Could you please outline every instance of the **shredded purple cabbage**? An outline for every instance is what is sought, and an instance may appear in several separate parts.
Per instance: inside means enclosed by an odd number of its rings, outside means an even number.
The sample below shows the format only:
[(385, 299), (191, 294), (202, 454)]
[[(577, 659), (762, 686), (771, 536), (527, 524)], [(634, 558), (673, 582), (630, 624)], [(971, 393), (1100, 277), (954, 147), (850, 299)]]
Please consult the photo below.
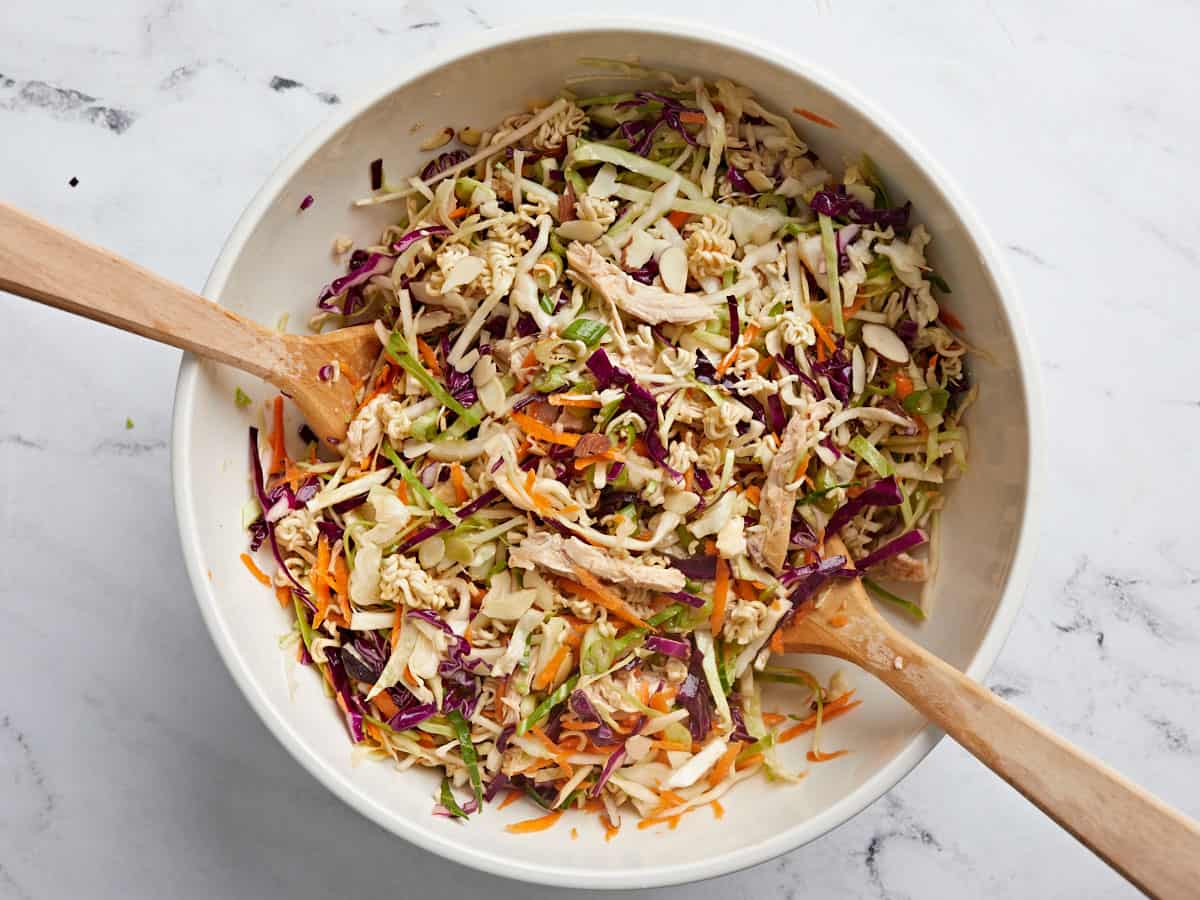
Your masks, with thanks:
[[(358, 265), (354, 267), (354, 259), (351, 260), (352, 269), (348, 274), (333, 281), (322, 290), (318, 298), (317, 307), (323, 310), (338, 310), (337, 304), (331, 302), (338, 296), (365, 285), (371, 277), (389, 271), (394, 262), (394, 257), (385, 254), (371, 253)], [(340, 311), (345, 315), (350, 315), (354, 310), (344, 303)]]
[(404, 235), (392, 244), (392, 251), (398, 255), (418, 241), (429, 237), (451, 233), (447, 227), (438, 225), (419, 228)]
[(447, 169), (460, 163), (469, 158), (468, 152), (462, 149), (444, 152), (431, 161), (421, 170), (420, 177), (424, 182), (440, 174)]
[(825, 534), (835, 534), (861, 511), (869, 506), (895, 506), (901, 504), (903, 499), (894, 475), (875, 483), (837, 509), (830, 518), (825, 530)]
[(734, 190), (740, 193), (751, 194), (756, 193), (756, 191), (743, 174), (742, 172), (731, 166), (727, 170), (727, 177)]
[(925, 533), (920, 529), (913, 529), (890, 541), (859, 560), (855, 564), (856, 568), (861, 571), (869, 568), (892, 557), (925, 543), (928, 539)]
[(675, 557), (669, 557), (670, 565), (682, 572), (690, 579), (700, 581), (710, 581), (716, 578), (716, 569), (717, 557), (710, 555), (697, 555), (689, 558)]
[(659, 435), (659, 407), (653, 396), (645, 388), (638, 384), (630, 373), (612, 363), (602, 348), (593, 352), (586, 362), (587, 366), (596, 378), (600, 389), (604, 389), (614, 385), (621, 387), (625, 393), (620, 409), (635, 411), (648, 425), (643, 435), (649, 456), (675, 480), (682, 480), (682, 475), (669, 466), (667, 460), (667, 451)]
[(902, 229), (907, 227), (911, 205), (908, 201), (902, 206), (889, 209), (873, 209), (847, 193), (845, 185), (838, 185), (832, 190), (819, 191), (813, 197), (809, 205), (814, 212), (839, 219), (844, 219), (853, 224), (866, 225), (883, 228), (890, 227)]
[(694, 644), (694, 637), (691, 637), (693, 644), (688, 673), (681, 685), (675, 701), (688, 710), (689, 714), (687, 725), (693, 740), (700, 741), (706, 737), (710, 729), (715, 706), (702, 667), (702, 654)]
[[(451, 522), (446, 519), (439, 519), (414, 533), (404, 540), (396, 549), (396, 553), (403, 553), (426, 540), (453, 527)], [(469, 503), (455, 511), (457, 516), (461, 519), (466, 518), (498, 500), (501, 495), (499, 489), (491, 488)]]
[(659, 635), (652, 635), (645, 640), (645, 647), (649, 650), (679, 659), (688, 659), (690, 648), (688, 643), (684, 641)]

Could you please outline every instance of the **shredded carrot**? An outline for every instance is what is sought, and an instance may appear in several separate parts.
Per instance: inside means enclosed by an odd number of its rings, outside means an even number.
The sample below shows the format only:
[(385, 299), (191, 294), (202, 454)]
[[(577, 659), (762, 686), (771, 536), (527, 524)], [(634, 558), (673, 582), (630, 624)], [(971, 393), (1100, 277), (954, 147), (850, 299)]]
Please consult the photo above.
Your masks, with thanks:
[(756, 371), (761, 375), (765, 375), (774, 363), (774, 359), (773, 356), (767, 355), (760, 359), (756, 367)]
[(659, 793), (660, 802), (657, 808), (651, 813), (651, 817), (655, 816), (664, 811), (675, 806), (681, 805), (686, 802), (684, 798), (672, 790), (666, 789)]
[(352, 615), (348, 593), (348, 569), (344, 555), (339, 555), (334, 561), (334, 588), (337, 592), (339, 605), (345, 619), (349, 622)]
[(752, 485), (744, 489), (743, 493), (750, 502), (756, 506), (759, 505), (761, 497), (761, 488), (757, 485)]
[(309, 473), (303, 469), (292, 465), (288, 462), (283, 473), (282, 479), (287, 482), (293, 491), (297, 490), (300, 484), (309, 478)]
[(558, 394), (549, 396), (548, 402), (552, 405), (556, 406), (599, 409), (602, 405), (598, 399), (587, 397), (576, 396), (565, 394)]
[(683, 228), (690, 218), (690, 214), (680, 210), (670, 213), (667, 217), (668, 221), (678, 230)]
[(694, 466), (690, 466), (684, 474), (684, 487), (686, 491), (692, 491), (694, 482)]
[(450, 475), (452, 484), (456, 494), (457, 502), (460, 504), (464, 503), (469, 499), (469, 494), (465, 485), (464, 473), (461, 464), (457, 462), (453, 462), (451, 466)]
[(382, 367), (376, 379), (375, 388), (389, 387), (393, 382), (397, 374), (397, 369), (390, 364), (385, 362)]
[(793, 112), (810, 121), (825, 127), (836, 129), (838, 126), (834, 122), (807, 109), (796, 107)]
[(466, 216), (469, 211), (469, 207), (459, 207), (448, 213), (448, 218), (452, 220), (457, 220)]
[(711, 806), (715, 819), (719, 820), (724, 817), (724, 809), (718, 800), (714, 799), (709, 805)]
[(356, 392), (363, 387), (363, 381), (356, 373), (346, 367), (340, 369), (340, 377), (344, 377), (349, 382)]
[(409, 499), (407, 482), (401, 479), (396, 491), (396, 493), (400, 500), (407, 505), (409, 503)]
[(398, 643), (403, 630), (404, 614), (405, 606), (401, 603), (396, 605), (394, 621), (390, 637), (390, 646), (394, 649)]
[(900, 370), (895, 373), (895, 389), (897, 399), (902, 401), (912, 393), (914, 389), (912, 381), (907, 372)]
[(866, 299), (866, 295), (859, 295), (849, 307), (845, 307), (843, 313), (844, 319), (848, 320), (865, 305)]
[(240, 559), (252, 575), (262, 584), (268, 586), (271, 584), (271, 578), (260, 570), (248, 553), (242, 553)]
[(716, 375), (719, 379), (726, 370), (736, 359), (738, 352), (744, 347), (751, 345), (757, 337), (761, 327), (756, 323), (751, 323), (741, 334), (738, 341), (715, 368)]
[(955, 331), (961, 331), (965, 330), (963, 323), (951, 312), (944, 307), (939, 306), (939, 312), (938, 319)]
[[(786, 743), (801, 735), (813, 730), (816, 724), (816, 717), (815, 713), (780, 734), (778, 739), (778, 743)], [(827, 707), (822, 711), (822, 720), (823, 724), (844, 715), (860, 705), (864, 702), (859, 700), (831, 709)]]
[(677, 691), (673, 689), (665, 689), (656, 693), (647, 705), (660, 712), (666, 713), (670, 711), (671, 704), (676, 696)]
[(709, 775), (708, 782), (710, 786), (714, 787), (726, 779), (736, 758), (744, 746), (743, 742), (731, 742), (724, 753), (714, 766)]
[(559, 579), (560, 585), (576, 594), (599, 604), (621, 619), (640, 628), (653, 630), (651, 626), (635, 614), (621, 598), (612, 593), (584, 568), (572, 565), (579, 582), (573, 582), (567, 579)]
[(691, 752), (692, 746), (690, 742), (686, 742), (663, 740), (652, 740), (651, 745), (656, 748), (669, 751), (676, 751)]
[(570, 719), (564, 717), (560, 721), (564, 730), (573, 731), (585, 731), (599, 729), (599, 723), (593, 722), (584, 722), (572, 718)]
[(639, 831), (645, 829), (661, 824), (667, 824), (672, 831), (676, 828), (680, 820), (681, 815), (676, 815), (671, 817), (659, 818), (650, 818), (642, 819), (638, 824)]
[(579, 836), (578, 830), (576, 827), (572, 827), (570, 831), (570, 835), (572, 840), (577, 840)]
[(540, 726), (533, 726), (530, 730), (547, 749), (553, 754), (557, 755), (562, 752), (561, 748), (553, 741), (548, 736)]
[(330, 547), (327, 538), (323, 535), (319, 538), (317, 550), (317, 558), (311, 574), (311, 579), (317, 606), (313, 621), (313, 627), (318, 628), (324, 621), (328, 613), (330, 601), (328, 570), (330, 559)]
[(541, 817), (507, 825), (505, 830), (514, 834), (526, 834), (540, 832), (551, 828), (562, 816), (562, 812), (555, 812)]
[(272, 458), (269, 474), (273, 475), (285, 472), (288, 460), (286, 453), (283, 420), (283, 396), (278, 396), (274, 399), (273, 410), (273, 428), (271, 436)]
[(503, 809), (512, 804), (525, 795), (519, 790), (510, 790), (504, 800), (498, 805), (498, 809)]
[(390, 719), (400, 711), (391, 697), (388, 691), (384, 690), (375, 696), (373, 701), (385, 719)]
[(507, 690), (508, 680), (506, 677), (496, 689), (494, 697), (493, 714), (495, 721), (499, 724), (503, 724), (505, 718), (504, 713), (503, 696)]
[(814, 313), (811, 317), (811, 321), (817, 334), (819, 342), (831, 353), (837, 351), (836, 343), (823, 324)]
[(531, 416), (523, 413), (512, 413), (512, 419), (523, 431), (531, 437), (549, 443), (559, 444), (564, 446), (573, 447), (579, 442), (580, 435), (555, 431)]
[(739, 771), (743, 770), (762, 761), (764, 757), (762, 753), (757, 753), (750, 756), (736, 764), (735, 768)]
[(805, 480), (810, 480), (807, 475), (807, 469), (811, 456), (811, 450), (810, 452), (806, 452), (799, 462), (796, 467), (795, 474), (795, 478), (802, 478)]
[(702, 111), (686, 110), (678, 114), (678, 120), (683, 123), (690, 124), (705, 124), (707, 120), (705, 115)]
[(849, 750), (845, 749), (828, 753), (824, 753), (820, 751), (809, 750), (805, 757), (811, 762), (818, 763), (836, 759), (849, 753)]
[(841, 628), (848, 624), (850, 620), (844, 613), (837, 613), (828, 620), (831, 627), (836, 628)]
[(769, 648), (772, 653), (784, 653), (785, 649), (783, 640), (782, 631), (776, 630), (773, 634), (769, 642)]
[(277, 600), (281, 607), (285, 608), (292, 605), (291, 592), (289, 588), (283, 587), (276, 587), (276, 594)]
[(767, 726), (771, 726), (779, 724), (784, 721), (786, 721), (786, 716), (775, 713), (764, 713), (762, 717), (764, 722)]
[(431, 373), (436, 377), (440, 378), (442, 373), (440, 364), (432, 347), (418, 335), (417, 340), (418, 349), (421, 356), (424, 360)]
[(612, 840), (619, 832), (619, 827), (608, 825), (605, 829), (605, 841), (608, 842)]
[(649, 692), (650, 688), (648, 682), (643, 681), (639, 684), (638, 691), (638, 698), (643, 706), (648, 706), (650, 698)]
[(729, 587), (730, 576), (727, 562), (723, 559), (718, 557), (716, 564), (716, 572), (713, 596), (713, 607), (710, 619), (710, 629), (714, 636), (719, 634), (724, 621), (727, 598)]
[(576, 458), (572, 463), (576, 471), (580, 471), (591, 465), (601, 463), (613, 461), (624, 462), (623, 456), (615, 450), (609, 450), (602, 454)]
[(569, 652), (569, 648), (564, 645), (558, 648), (535, 678), (532, 687), (536, 690), (543, 690), (551, 684)]
[(740, 580), (734, 580), (735, 592), (739, 598), (747, 602), (756, 600), (758, 596), (758, 592), (750, 581)]

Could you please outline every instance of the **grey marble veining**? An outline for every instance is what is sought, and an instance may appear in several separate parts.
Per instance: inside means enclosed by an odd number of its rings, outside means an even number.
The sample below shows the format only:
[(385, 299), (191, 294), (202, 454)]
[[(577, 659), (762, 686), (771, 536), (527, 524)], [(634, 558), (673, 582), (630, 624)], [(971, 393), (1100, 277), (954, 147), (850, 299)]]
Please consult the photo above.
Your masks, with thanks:
[[(1196, 362), (1200, 220), (1193, 212), (1200, 127), (1193, 97), (1200, 70), (1193, 48), (1200, 13), (1186, 3), (1138, 4), (931, 2), (920, 4), (692, 0), (655, 8), (756, 33), (827, 66), (885, 107), (942, 160), (1005, 250), (1027, 310), (1046, 386), (1051, 474), (1037, 524), (1041, 553), (1023, 611), (988, 686), (1191, 814), (1200, 814), (1200, 678), (1200, 548), (1189, 496), (1200, 481), (1200, 390)], [(0, 605), (8, 632), (0, 662), (0, 898), (406, 896), (402, 885), (418, 885), (425, 899), (557, 897), (561, 892), (508, 884), (446, 863), (394, 839), (351, 811), (303, 772), (262, 727), (219, 664), (190, 595), (175, 534), (168, 475), (169, 416), (178, 353), (9, 297), (2, 297), (0, 424)], [(385, 78), (393, 60), (513, 18), (514, 4), (362, 1), (347, 5), (126, 0), (104, 4), (10, 0), (0, 18), (0, 196), (196, 288), (246, 201), (292, 144), (359, 87)], [(657, 891), (659, 898), (1127, 897), (1134, 891), (960, 749), (945, 742), (890, 795), (823, 840), (768, 864), (695, 887)], [(644, 3), (613, 0), (606, 12), (642, 12)], [(593, 11), (587, 4), (564, 2), (558, 11)]]

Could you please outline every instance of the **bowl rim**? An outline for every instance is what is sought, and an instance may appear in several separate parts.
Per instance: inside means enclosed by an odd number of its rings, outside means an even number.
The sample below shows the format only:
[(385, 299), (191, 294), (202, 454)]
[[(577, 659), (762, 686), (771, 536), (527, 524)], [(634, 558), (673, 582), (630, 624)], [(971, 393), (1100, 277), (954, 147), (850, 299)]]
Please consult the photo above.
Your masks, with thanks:
[[(1035, 553), (1033, 528), (1044, 468), (1044, 416), (1040, 381), (1029, 330), (1011, 279), (994, 242), (952, 180), (919, 142), (850, 86), (820, 66), (796, 58), (792, 52), (734, 30), (659, 16), (599, 16), (581, 15), (540, 22), (530, 21), (482, 31), (456, 41), (452, 50), (442, 44), (398, 67), (373, 87), (362, 92), (317, 126), (279, 163), (236, 222), (210, 272), (202, 293), (215, 301), (254, 228), (273, 201), (310, 157), (341, 129), (391, 92), (456, 59), (530, 38), (613, 31), (686, 38), (734, 48), (784, 68), (830, 91), (890, 136), (927, 175), (962, 222), (996, 288), (1002, 310), (1012, 329), (1027, 418), (1029, 474), (1025, 484), (1024, 506), (1009, 573), (984, 637), (964, 672), (981, 682), (1001, 651), (1019, 611)], [(844, 824), (891, 789), (930, 753), (944, 734), (932, 725), (917, 733), (893, 759), (860, 786), (827, 809), (753, 846), (715, 854), (701, 861), (625, 870), (618, 866), (584, 869), (520, 862), (472, 846), (468, 841), (448, 840), (391, 812), (326, 764), (267, 699), (216, 612), (216, 592), (206, 573), (195, 517), (193, 486), (188, 479), (199, 358), (184, 352), (176, 384), (172, 428), (171, 471), (177, 526), (188, 573), (203, 619), (216, 648), (243, 695), (273, 735), (305, 769), (333, 793), (370, 820), (419, 847), (454, 862), (509, 879), (548, 885), (568, 883), (587, 889), (648, 888), (690, 883), (740, 871), (798, 848)]]

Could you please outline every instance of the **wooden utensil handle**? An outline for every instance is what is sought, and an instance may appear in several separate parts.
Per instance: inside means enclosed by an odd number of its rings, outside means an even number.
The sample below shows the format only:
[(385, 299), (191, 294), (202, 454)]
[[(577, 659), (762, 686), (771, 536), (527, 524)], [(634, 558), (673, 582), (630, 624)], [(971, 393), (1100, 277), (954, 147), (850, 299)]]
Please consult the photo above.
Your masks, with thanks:
[(222, 362), (269, 379), (280, 373), (284, 356), (280, 335), (213, 303), (114, 254), (0, 203), (0, 289)]
[(975, 756), (1148, 895), (1165, 898), (1194, 897), (1200, 894), (1200, 824), (1165, 804), (1090, 755), (1052, 733), (991, 692), (880, 621), (887, 632), (886, 646), (877, 640), (856, 649), (857, 662), (877, 676)]

